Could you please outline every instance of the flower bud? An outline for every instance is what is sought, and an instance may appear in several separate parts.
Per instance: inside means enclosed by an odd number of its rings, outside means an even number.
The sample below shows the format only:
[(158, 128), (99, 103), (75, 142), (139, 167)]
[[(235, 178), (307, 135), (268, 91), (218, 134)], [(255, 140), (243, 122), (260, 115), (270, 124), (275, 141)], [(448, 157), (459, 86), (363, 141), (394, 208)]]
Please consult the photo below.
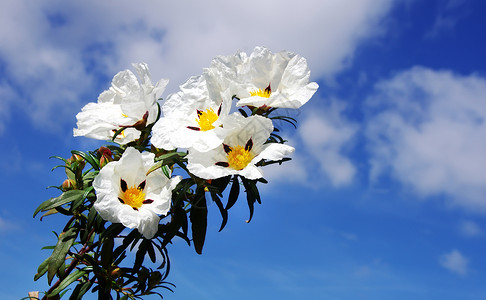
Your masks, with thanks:
[(122, 271), (119, 267), (117, 267), (113, 268), (110, 272), (110, 276), (111, 278), (115, 278), (121, 275)]
[(100, 160), (100, 168), (102, 168), (108, 163), (114, 160), (112, 156), (112, 154), (111, 150), (106, 147), (100, 147), (98, 150), (99, 155), (101, 155)]
[(86, 163), (84, 159), (84, 158), (77, 154), (73, 154), (69, 159), (67, 159), (66, 165), (70, 167), (74, 165), (77, 165), (77, 169), (82, 170), (84, 167)]
[(66, 179), (62, 184), (62, 188), (64, 191), (71, 190), (76, 188), (76, 182), (74, 180), (70, 179)]

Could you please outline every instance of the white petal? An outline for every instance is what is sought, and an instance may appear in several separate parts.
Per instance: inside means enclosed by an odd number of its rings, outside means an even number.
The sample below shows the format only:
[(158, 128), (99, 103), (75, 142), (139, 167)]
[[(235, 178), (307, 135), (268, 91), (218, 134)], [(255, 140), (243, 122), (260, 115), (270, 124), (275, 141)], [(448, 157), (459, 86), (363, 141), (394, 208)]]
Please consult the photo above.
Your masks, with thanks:
[(275, 143), (271, 143), (269, 144), (265, 144), (262, 152), (254, 158), (255, 163), (263, 159), (274, 161), (278, 161), (287, 156), (295, 151), (295, 148), (291, 147), (292, 146), (281, 144)]

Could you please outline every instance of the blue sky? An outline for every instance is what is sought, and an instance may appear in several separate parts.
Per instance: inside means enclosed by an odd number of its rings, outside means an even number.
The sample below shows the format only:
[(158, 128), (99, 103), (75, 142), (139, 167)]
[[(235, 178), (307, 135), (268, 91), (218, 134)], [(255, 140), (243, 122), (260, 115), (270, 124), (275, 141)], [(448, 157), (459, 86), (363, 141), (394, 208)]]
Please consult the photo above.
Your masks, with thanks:
[(290, 163), (264, 171), (270, 183), (261, 189), (264, 204), (256, 206), (252, 223), (245, 223), (249, 212), (243, 200), (230, 210), (230, 219), (224, 231), (218, 232), (220, 219), (217, 207), (210, 205), (208, 233), (203, 255), (199, 256), (181, 240), (169, 246), (173, 269), (168, 279), (176, 285), (175, 293), (166, 292), (166, 299), (457, 299), (486, 299), (486, 124), (486, 41), (484, 37), (486, 4), (479, 0), (303, 0), (288, 6), (277, 0), (233, 2), (227, 1), (138, 1), (87, 1), (79, 2), (8, 0), (0, 3), (0, 177), (2, 196), (0, 211), (0, 299), (19, 299), (32, 290), (47, 290), (46, 278), (32, 282), (37, 267), (50, 253), (40, 248), (56, 240), (50, 230), (59, 230), (64, 220), (56, 216), (40, 221), (31, 217), (37, 205), (57, 192), (45, 187), (62, 183), (62, 170), (49, 171), (58, 162), (48, 158), (53, 155), (68, 157), (71, 149), (92, 150), (101, 143), (72, 136), (76, 113), (109, 86), (112, 76), (135, 62), (148, 62), (154, 80), (170, 78), (164, 98), (192, 75), (199, 75), (215, 55), (230, 55), (238, 50), (249, 52), (259, 44), (276, 52), (284, 49), (304, 55), (320, 88), (311, 101), (294, 114), (300, 122), (297, 131), (287, 127), (286, 136), (296, 150)]

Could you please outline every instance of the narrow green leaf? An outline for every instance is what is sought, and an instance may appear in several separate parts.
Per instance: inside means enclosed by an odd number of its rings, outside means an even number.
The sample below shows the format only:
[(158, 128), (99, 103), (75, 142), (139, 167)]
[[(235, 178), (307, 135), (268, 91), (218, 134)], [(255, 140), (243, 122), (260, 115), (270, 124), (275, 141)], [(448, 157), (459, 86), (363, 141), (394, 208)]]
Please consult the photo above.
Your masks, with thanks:
[(93, 168), (94, 169), (98, 171), (100, 170), (99, 163), (98, 159), (95, 157), (90, 153), (85, 153), (81, 151), (76, 150), (72, 150), (71, 152), (72, 154), (76, 154), (80, 156), (88, 162)]
[(234, 175), (232, 181), (233, 179), (233, 184), (232, 184), (228, 198), (228, 201), (225, 209), (228, 210), (236, 203), (240, 192), (240, 187), (238, 177), (238, 175)]
[(227, 222), (228, 218), (228, 214), (227, 210), (225, 210), (223, 205), (220, 199), (215, 192), (211, 192), (211, 197), (214, 202), (215, 202), (219, 209), (222, 217), (222, 223), (219, 230), (220, 231), (224, 228)]
[(178, 158), (182, 158), (186, 156), (188, 154), (184, 152), (170, 152), (159, 156), (155, 158), (155, 161), (160, 161), (172, 159), (177, 157)]
[(83, 296), (91, 287), (93, 283), (91, 281), (87, 281), (77, 285), (70, 296), (69, 300), (81, 300)]
[(243, 109), (239, 108), (238, 110), (242, 116), (243, 115), (244, 117), (248, 117), (248, 114)]
[(148, 240), (143, 240), (140, 244), (138, 250), (137, 250), (134, 264), (133, 269), (137, 271), (141, 269), (147, 250), (147, 245), (146, 241)]
[(171, 173), (169, 167), (166, 165), (165, 164), (162, 168), (162, 170), (165, 176), (170, 179), (171, 175)]
[(58, 213), (58, 212), (59, 211), (54, 208), (49, 210), (40, 217), (40, 220), (41, 222), (43, 218), (49, 215), (50, 215)]
[(198, 188), (197, 195), (200, 197), (197, 197), (199, 201), (191, 205), (190, 212), (190, 216), (193, 241), (195, 249), (197, 254), (202, 254), (202, 250), (204, 245), (207, 227), (207, 213), (208, 213), (204, 191), (202, 188)]
[(155, 171), (163, 166), (164, 162), (162, 160), (157, 162), (147, 171), (146, 176), (147, 176), (151, 173)]
[(41, 204), (39, 206), (35, 211), (33, 217), (34, 217), (40, 212), (49, 210), (70, 202), (75, 201), (82, 197), (84, 193), (84, 191), (80, 190), (71, 190), (65, 192), (59, 196), (55, 198), (49, 198), (51, 199), (45, 201)]
[(246, 191), (247, 197), (247, 201), (249, 209), (250, 214), (249, 219), (245, 222), (249, 223), (251, 220), (253, 215), (254, 209), (254, 204), (256, 201), (256, 199), (251, 191), (251, 188), (248, 180), (242, 178), (242, 181)]
[(101, 264), (103, 268), (107, 270), (111, 267), (112, 263), (113, 256), (114, 240), (113, 238), (105, 238), (103, 241), (101, 249)]
[(51, 292), (48, 296), (48, 297), (52, 297), (58, 294), (66, 288), (72, 283), (86, 274), (88, 273), (84, 270), (75, 270), (70, 274), (62, 280), (58, 287)]
[(162, 279), (162, 274), (158, 271), (156, 271), (151, 273), (149, 278), (148, 285), (149, 289), (151, 289), (155, 287), (160, 283)]
[(49, 259), (48, 268), (48, 282), (50, 285), (54, 276), (60, 267), (64, 264), (66, 256), (68, 252), (75, 240), (78, 232), (78, 228), (70, 227), (66, 232), (62, 232), (59, 236), (59, 238), (55, 248), (52, 254)]
[(154, 264), (156, 260), (156, 255), (154, 250), (152, 241), (151, 240), (147, 240), (147, 251), (149, 255), (149, 257)]
[(41, 263), (38, 268), (37, 273), (34, 277), (34, 281), (36, 281), (41, 277), (47, 272), (48, 268), (49, 258), (51, 257), (49, 257)]

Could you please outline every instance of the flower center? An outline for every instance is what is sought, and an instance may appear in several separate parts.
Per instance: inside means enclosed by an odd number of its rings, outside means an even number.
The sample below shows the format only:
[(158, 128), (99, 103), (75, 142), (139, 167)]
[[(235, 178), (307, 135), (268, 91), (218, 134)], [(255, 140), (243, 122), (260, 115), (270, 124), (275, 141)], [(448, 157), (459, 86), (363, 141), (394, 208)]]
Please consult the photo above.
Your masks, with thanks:
[(123, 200), (124, 204), (130, 205), (132, 208), (137, 209), (141, 207), (145, 199), (145, 194), (141, 188), (139, 187), (134, 187), (136, 186), (129, 188), (124, 192), (123, 192), (121, 197)]
[(245, 148), (249, 148), (248, 147), (238, 146), (236, 146), (231, 148), (231, 150), (227, 155), (228, 162), (230, 167), (236, 170), (241, 170), (245, 168), (251, 161), (253, 158), (253, 156), (250, 151)]
[(199, 124), (200, 130), (205, 131), (207, 131), (215, 128), (216, 127), (212, 125), (217, 119), (218, 121), (218, 116), (211, 107), (210, 109), (209, 109), (205, 111), (199, 111), (198, 109), (198, 117), (195, 121)]
[(269, 83), (268, 87), (263, 90), (260, 89), (252, 91), (249, 92), (251, 96), (257, 96), (261, 97), (268, 98), (271, 96), (271, 88)]

